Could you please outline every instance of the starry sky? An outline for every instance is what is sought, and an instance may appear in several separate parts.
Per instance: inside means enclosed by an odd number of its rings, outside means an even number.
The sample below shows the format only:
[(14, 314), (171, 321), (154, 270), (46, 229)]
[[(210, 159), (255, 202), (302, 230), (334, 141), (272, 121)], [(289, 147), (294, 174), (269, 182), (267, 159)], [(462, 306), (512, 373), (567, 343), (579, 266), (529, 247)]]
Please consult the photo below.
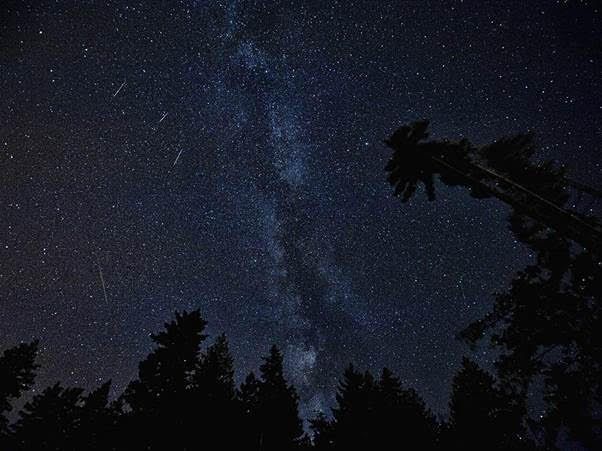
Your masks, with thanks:
[(112, 377), (116, 394), (135, 376), (138, 361), (152, 348), (149, 336), (178, 310), (201, 308), (211, 334), (227, 333), (239, 376), (256, 368), (272, 342), (282, 347), (288, 379), (298, 387), (303, 415), (331, 406), (337, 379), (349, 361), (364, 369), (392, 368), (406, 384), (415, 387), (436, 413), (445, 413), (451, 380), (464, 354), (488, 367), (495, 356), (486, 347), (472, 353), (454, 334), (490, 309), (494, 297), (533, 256), (506, 229), (507, 208), (494, 200), (474, 200), (463, 189), (438, 186), (438, 200), (429, 203), (422, 192), (404, 206), (392, 194), (383, 169), (390, 152), (381, 142), (403, 123), (430, 117), (434, 138), (465, 137), (481, 145), (503, 135), (535, 129), (542, 158), (554, 158), (570, 166), (570, 175), (594, 186), (600, 177), (600, 12), (592, 1), (479, 2), (475, 1), (168, 1), (7, 1), (0, 8), (0, 346), (35, 338), (41, 339), (39, 384), (61, 381), (91, 388)]

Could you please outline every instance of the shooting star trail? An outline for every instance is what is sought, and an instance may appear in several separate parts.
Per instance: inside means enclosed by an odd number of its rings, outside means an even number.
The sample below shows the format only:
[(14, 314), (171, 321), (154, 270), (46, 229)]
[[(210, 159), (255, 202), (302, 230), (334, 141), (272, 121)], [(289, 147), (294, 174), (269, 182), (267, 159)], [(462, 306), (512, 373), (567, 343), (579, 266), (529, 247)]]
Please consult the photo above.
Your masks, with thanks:
[(161, 123), (165, 118), (168, 114), (167, 112), (166, 112), (159, 121), (158, 123)]
[(463, 286), (463, 282), (461, 278), (459, 281), (459, 286), (462, 296), (463, 300), (466, 301), (466, 297), (465, 292)]
[(107, 295), (105, 283), (103, 275), (102, 269), (97, 259), (97, 264), (99, 272), (99, 275), (101, 283), (103, 290), (104, 297), (105, 303), (107, 306), (109, 304)]
[(173, 167), (174, 167), (183, 151), (183, 149), (181, 149), (176, 158), (172, 166)]
[(126, 83), (125, 79), (124, 81), (121, 85), (113, 95), (114, 98), (121, 90), (125, 85)]

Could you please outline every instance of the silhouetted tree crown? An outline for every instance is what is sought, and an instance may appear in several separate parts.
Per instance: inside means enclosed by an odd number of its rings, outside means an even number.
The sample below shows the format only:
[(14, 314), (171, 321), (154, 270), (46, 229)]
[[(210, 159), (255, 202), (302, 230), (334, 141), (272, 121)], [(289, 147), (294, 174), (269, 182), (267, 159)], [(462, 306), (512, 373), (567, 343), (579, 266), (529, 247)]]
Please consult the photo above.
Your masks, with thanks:
[(13, 428), (12, 449), (25, 451), (38, 450), (106, 450), (114, 447), (112, 432), (116, 420), (115, 413), (108, 408), (108, 399), (110, 387), (110, 381), (95, 390), (85, 397), (81, 388), (64, 388), (58, 383), (44, 390), (24, 406)]
[(35, 372), (39, 366), (35, 363), (38, 345), (38, 341), (35, 341), (28, 344), (24, 343), (12, 348), (5, 350), (0, 357), (0, 442), (7, 431), (6, 429), (8, 421), (5, 414), (12, 410), (12, 406), (11, 402), (20, 397), (23, 392), (27, 390), (34, 384)]
[(336, 396), (337, 406), (332, 409), (332, 419), (328, 419), (323, 413), (310, 423), (315, 435), (314, 441), (317, 450), (373, 449), (384, 450), (400, 449), (410, 444), (417, 449), (434, 449), (436, 445), (436, 423), (434, 418), (426, 408), (423, 401), (414, 390), (402, 388), (398, 379), (386, 368), (377, 382), (369, 372), (362, 373), (357, 371), (350, 365), (345, 371)]
[(394, 152), (385, 169), (388, 173), (388, 182), (395, 187), (394, 195), (401, 195), (402, 201), (406, 202), (412, 197), (420, 183), (424, 184), (428, 199), (435, 200), (435, 175), (448, 186), (464, 186), (475, 198), (495, 197), (512, 207), (512, 227), (518, 238), (526, 242), (539, 240), (537, 234), (548, 227), (590, 249), (602, 250), (602, 226), (594, 219), (567, 209), (565, 205), (569, 198), (568, 187), (576, 185), (566, 178), (565, 170), (549, 162), (532, 162), (535, 149), (532, 132), (501, 139), (489, 145), (477, 147), (465, 139), (456, 142), (427, 140), (429, 121), (421, 120), (401, 127), (385, 142)]
[(495, 197), (511, 207), (509, 225), (516, 237), (536, 252), (537, 262), (516, 275), (510, 290), (497, 294), (493, 310), (483, 318), (469, 325), (459, 336), (472, 345), (486, 336), (499, 353), (496, 368), (506, 391), (514, 392), (519, 400), (526, 397), (535, 381), (543, 380), (546, 405), (546, 417), (536, 423), (543, 427), (547, 448), (556, 446), (558, 431), (567, 430), (571, 438), (591, 448), (602, 446), (600, 417), (602, 393), (602, 343), (597, 337), (602, 329), (601, 293), (602, 289), (602, 229), (598, 220), (567, 207), (571, 188), (600, 199), (600, 191), (568, 178), (564, 170), (551, 162), (532, 161), (536, 148), (531, 133), (504, 138), (483, 147), (475, 147), (466, 140), (456, 142), (428, 140), (428, 121), (418, 121), (398, 129), (385, 143), (395, 151), (385, 169), (389, 172), (389, 181), (405, 202), (412, 196), (420, 182), (424, 183), (429, 199), (434, 199), (434, 176), (438, 175), (443, 184), (466, 187), (476, 198)]
[(298, 446), (303, 434), (302, 422), (298, 412), (298, 396), (294, 387), (288, 384), (284, 376), (282, 355), (276, 346), (272, 346), (269, 355), (264, 358), (264, 362), (260, 367), (260, 379), (257, 389), (257, 404), (254, 412), (257, 417), (257, 425), (260, 432), (259, 441), (261, 450), (281, 450), (294, 449)]
[(123, 396), (127, 406), (131, 411), (128, 415), (128, 428), (135, 439), (128, 445), (134, 449), (161, 449), (171, 446), (182, 450), (192, 446), (195, 440), (193, 433), (196, 413), (199, 407), (195, 404), (193, 393), (195, 378), (200, 362), (200, 346), (207, 336), (203, 334), (206, 324), (199, 311), (176, 313), (174, 321), (165, 324), (165, 330), (150, 337), (158, 346), (140, 363), (138, 378), (129, 384)]
[(193, 378), (198, 366), (199, 360), (200, 344), (207, 337), (202, 333), (207, 323), (201, 318), (199, 310), (189, 313), (185, 312), (181, 314), (177, 312), (175, 321), (165, 324), (165, 330), (150, 337), (158, 346), (139, 366), (139, 377), (128, 386), (124, 397), (130, 407), (135, 411), (149, 411), (159, 408), (163, 402), (172, 403), (182, 397), (186, 397), (186, 393), (193, 383)]
[(490, 449), (506, 450), (511, 449), (526, 449), (530, 446), (527, 435), (522, 423), (524, 411), (524, 406), (519, 398), (505, 393), (502, 389), (498, 387), (492, 375), (480, 368), (471, 360), (464, 357), (461, 368), (453, 380), (449, 425), (451, 432), (450, 440), (454, 447), (473, 450)]

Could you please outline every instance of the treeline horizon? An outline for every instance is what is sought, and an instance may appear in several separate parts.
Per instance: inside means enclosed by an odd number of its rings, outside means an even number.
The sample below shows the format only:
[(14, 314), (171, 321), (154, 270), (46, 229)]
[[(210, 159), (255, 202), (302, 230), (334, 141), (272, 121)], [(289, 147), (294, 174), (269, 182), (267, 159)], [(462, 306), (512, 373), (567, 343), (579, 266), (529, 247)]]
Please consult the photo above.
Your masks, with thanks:
[(492, 375), (465, 356), (453, 382), (449, 418), (444, 422), (435, 416), (414, 388), (403, 386), (397, 376), (385, 367), (380, 374), (358, 370), (350, 363), (340, 378), (336, 393), (336, 405), (328, 412), (315, 412), (314, 418), (308, 418), (310, 433), (306, 431), (299, 413), (299, 398), (295, 387), (287, 381), (283, 368), (283, 356), (277, 346), (272, 346), (257, 373), (251, 371), (240, 385), (236, 386), (234, 364), (225, 334), (217, 336), (212, 344), (204, 347), (206, 323), (199, 310), (175, 312), (175, 317), (159, 333), (150, 335), (156, 347), (139, 365), (138, 375), (115, 400), (110, 400), (111, 380), (88, 392), (80, 387), (68, 387), (58, 382), (33, 395), (17, 413), (15, 421), (8, 421), (16, 401), (34, 386), (36, 373), (40, 366), (36, 362), (38, 340), (4, 350), (0, 358), (0, 450), (50, 450), (221, 449), (280, 450), (398, 449), (409, 444), (419, 444), (419, 449), (537, 449), (525, 423), (525, 413), (518, 402), (502, 390)]

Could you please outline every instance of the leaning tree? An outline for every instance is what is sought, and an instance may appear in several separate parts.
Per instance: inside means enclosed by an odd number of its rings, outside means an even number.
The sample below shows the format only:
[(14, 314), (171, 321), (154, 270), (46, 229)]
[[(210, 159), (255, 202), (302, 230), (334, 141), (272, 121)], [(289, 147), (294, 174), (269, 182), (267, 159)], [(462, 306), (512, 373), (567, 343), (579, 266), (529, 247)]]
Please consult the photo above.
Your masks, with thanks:
[(567, 207), (573, 191), (602, 199), (602, 193), (598, 190), (568, 178), (565, 170), (550, 161), (534, 162), (536, 148), (532, 133), (503, 138), (484, 146), (476, 146), (467, 141), (429, 140), (428, 121), (422, 120), (400, 127), (385, 143), (394, 151), (386, 167), (390, 184), (394, 186), (394, 194), (406, 202), (413, 196), (420, 184), (424, 185), (428, 198), (434, 201), (436, 177), (445, 185), (465, 187), (475, 198), (495, 198), (511, 207), (509, 218), (510, 229), (519, 240), (535, 250), (538, 261), (517, 274), (509, 290), (498, 294), (492, 311), (462, 331), (460, 336), (473, 345), (485, 337), (499, 350), (498, 371), (507, 388), (524, 397), (536, 378), (543, 378), (546, 404), (546, 417), (536, 425), (549, 446), (553, 446), (558, 431), (563, 427), (575, 438), (593, 447), (599, 442), (602, 371), (601, 367), (602, 347), (595, 330), (602, 330), (600, 303), (602, 291), (602, 228), (600, 221)]

